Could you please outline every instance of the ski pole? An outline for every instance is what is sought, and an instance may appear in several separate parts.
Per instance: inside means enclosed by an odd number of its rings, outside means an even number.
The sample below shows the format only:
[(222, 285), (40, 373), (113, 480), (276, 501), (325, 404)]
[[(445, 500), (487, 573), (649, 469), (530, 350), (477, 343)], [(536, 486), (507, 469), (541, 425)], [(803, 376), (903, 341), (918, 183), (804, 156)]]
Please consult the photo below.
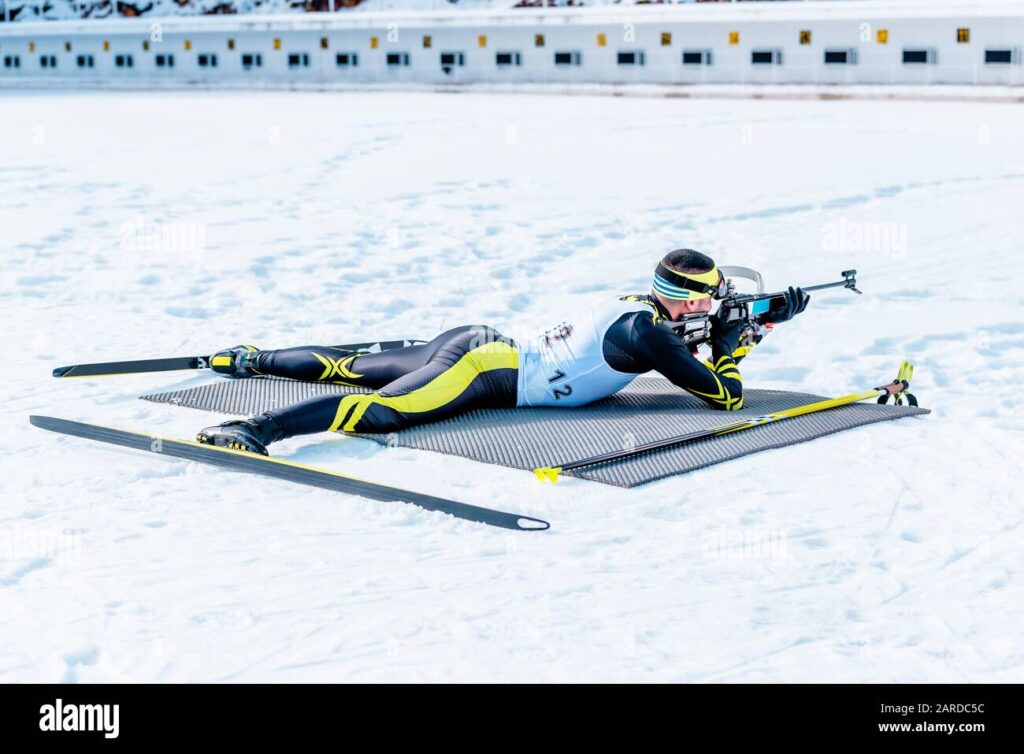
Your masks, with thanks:
[(892, 383), (859, 393), (828, 399), (746, 419), (742, 419), (670, 438), (650, 442), (633, 448), (610, 452), (554, 466), (534, 468), (534, 473), (541, 481), (548, 480), (556, 482), (561, 472), (634, 457), (652, 451), (672, 447), (707, 438), (716, 437), (804, 415), (834, 408), (877, 397), (881, 404), (891, 396), (900, 396), (905, 394), (910, 404), (916, 406), (916, 399), (908, 391), (914, 367), (905, 360), (901, 365), (896, 379)]

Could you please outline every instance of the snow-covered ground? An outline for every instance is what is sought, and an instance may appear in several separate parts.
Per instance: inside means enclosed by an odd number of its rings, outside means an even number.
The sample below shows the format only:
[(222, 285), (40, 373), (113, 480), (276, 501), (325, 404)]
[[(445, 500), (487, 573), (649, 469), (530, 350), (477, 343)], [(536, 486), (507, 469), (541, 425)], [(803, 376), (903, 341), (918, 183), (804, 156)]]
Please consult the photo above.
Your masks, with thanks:
[[(6, 388), (0, 432), (0, 681), (1024, 681), (1022, 456), (1024, 108), (1006, 104), (721, 101), (484, 95), (312, 93), (4, 94), (0, 100), (0, 240)], [(551, 324), (566, 307), (645, 288), (656, 258), (682, 244), (764, 271), (770, 288), (829, 280), (856, 266), (864, 296), (835, 291), (815, 296), (806, 314), (775, 331), (742, 365), (746, 384), (837, 395), (885, 382), (903, 357), (915, 360), (917, 393), (932, 415), (870, 426), (627, 491), (571, 479), (546, 487), (524, 472), (336, 436), (300, 438), (274, 447), (278, 455), (469, 502), (537, 515), (553, 522), (549, 532), (516, 534), (398, 505), (289, 486), (46, 433), (27, 424), (34, 412), (189, 436), (215, 416), (136, 400), (143, 391), (209, 380), (180, 373), (56, 382), (51, 367), (72, 362), (200, 353), (246, 341), (270, 347), (381, 337), (427, 337), (460, 323)], [(158, 228), (168, 236), (152, 249), (139, 228)], [(197, 240), (197, 248), (173, 249), (173, 232)]]

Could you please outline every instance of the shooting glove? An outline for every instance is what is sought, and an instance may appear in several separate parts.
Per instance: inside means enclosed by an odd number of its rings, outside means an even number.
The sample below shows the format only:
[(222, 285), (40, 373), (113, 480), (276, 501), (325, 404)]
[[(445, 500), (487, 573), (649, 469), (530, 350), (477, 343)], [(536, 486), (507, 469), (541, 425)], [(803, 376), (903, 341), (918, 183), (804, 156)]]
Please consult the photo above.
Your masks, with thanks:
[(720, 307), (714, 314), (710, 316), (711, 331), (709, 339), (713, 354), (717, 356), (725, 354), (731, 355), (736, 349), (745, 323), (740, 319), (730, 323), (721, 318), (723, 311)]
[(784, 294), (785, 298), (785, 305), (779, 309), (771, 313), (770, 317), (770, 321), (775, 324), (791, 320), (794, 317), (805, 310), (810, 300), (810, 295), (803, 292), (801, 288), (789, 287), (788, 291)]

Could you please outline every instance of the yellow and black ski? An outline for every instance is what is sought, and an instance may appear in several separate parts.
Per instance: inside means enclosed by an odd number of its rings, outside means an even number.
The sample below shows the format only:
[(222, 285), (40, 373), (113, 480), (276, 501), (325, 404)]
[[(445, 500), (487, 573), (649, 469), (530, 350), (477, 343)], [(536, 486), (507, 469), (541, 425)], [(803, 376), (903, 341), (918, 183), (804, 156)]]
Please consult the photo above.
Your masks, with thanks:
[(255, 474), (387, 502), (404, 502), (429, 510), (446, 513), (459, 518), (508, 529), (532, 531), (549, 529), (548, 522), (527, 516), (490, 509), (389, 486), (322, 469), (262, 455), (145, 433), (123, 430), (53, 417), (32, 415), (30, 423), (42, 429), (155, 453), (165, 456), (204, 463), (244, 473)]
[[(210, 356), (188, 356), (124, 361), (104, 362), (64, 366), (53, 369), (52, 375), (56, 378), (79, 378), (181, 370), (198, 370), (210, 368)], [(422, 340), (396, 340), (338, 345), (331, 347), (340, 350), (368, 353), (394, 349), (424, 343)]]

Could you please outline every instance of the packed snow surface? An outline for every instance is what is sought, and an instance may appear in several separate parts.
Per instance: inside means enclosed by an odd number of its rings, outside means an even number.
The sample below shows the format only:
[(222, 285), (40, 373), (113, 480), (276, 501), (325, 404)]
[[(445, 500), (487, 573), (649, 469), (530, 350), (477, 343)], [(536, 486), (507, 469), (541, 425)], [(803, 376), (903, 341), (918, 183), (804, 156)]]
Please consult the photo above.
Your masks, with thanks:
[[(0, 234), (6, 392), (0, 434), (0, 681), (1024, 681), (1022, 456), (1024, 108), (1012, 104), (726, 101), (410, 93), (75, 93), (0, 95)], [(245, 342), (268, 348), (380, 338), (430, 337), (449, 327), (477, 321), (508, 329), (551, 325), (593, 300), (646, 290), (655, 260), (678, 245), (700, 248), (722, 263), (758, 267), (772, 288), (829, 281), (856, 267), (864, 296), (836, 290), (815, 295), (806, 313), (779, 328), (741, 364), (746, 386), (842, 395), (887, 382), (905, 356), (916, 363), (915, 391), (932, 414), (862, 428), (626, 491), (570, 478), (546, 487), (525, 472), (333, 435), (297, 438), (272, 447), (277, 456), (552, 521), (549, 532), (512, 533), (397, 504), (319, 491), (43, 432), (28, 425), (28, 414), (42, 413), (185, 437), (221, 417), (135, 399), (144, 392), (215, 379), (186, 372), (56, 381), (51, 368), (77, 362), (198, 354)]]

